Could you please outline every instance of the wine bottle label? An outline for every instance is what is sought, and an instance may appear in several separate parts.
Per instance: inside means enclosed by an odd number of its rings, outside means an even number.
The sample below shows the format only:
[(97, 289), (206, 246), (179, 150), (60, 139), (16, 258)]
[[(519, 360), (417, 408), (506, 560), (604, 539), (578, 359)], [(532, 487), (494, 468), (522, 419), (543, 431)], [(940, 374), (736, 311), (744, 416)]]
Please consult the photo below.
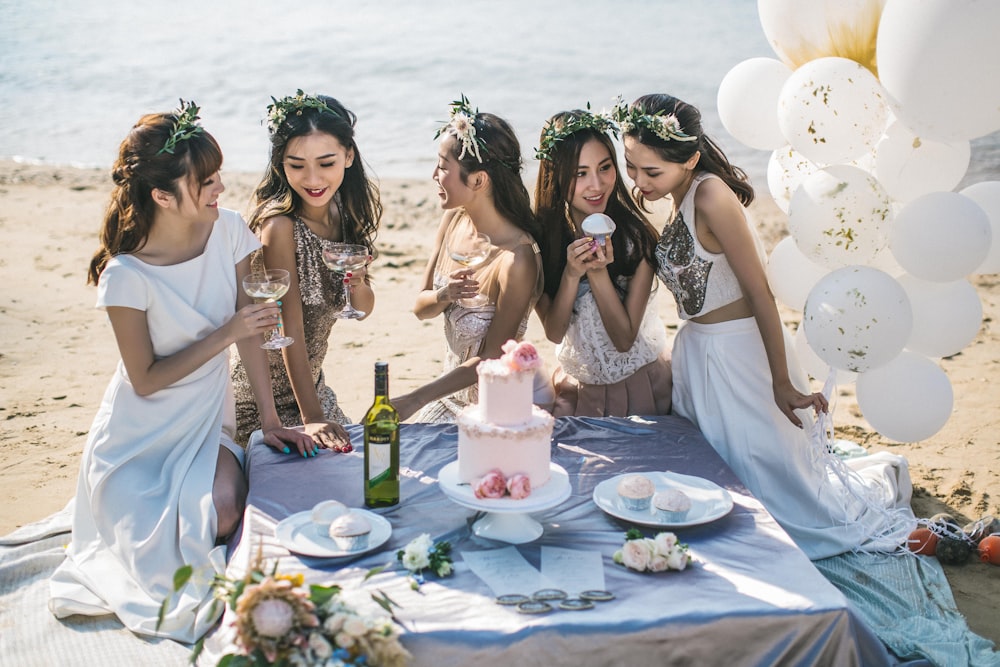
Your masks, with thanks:
[(391, 454), (390, 436), (383, 436), (371, 435), (367, 444), (369, 450), (368, 471), (369, 487), (374, 486), (390, 477)]

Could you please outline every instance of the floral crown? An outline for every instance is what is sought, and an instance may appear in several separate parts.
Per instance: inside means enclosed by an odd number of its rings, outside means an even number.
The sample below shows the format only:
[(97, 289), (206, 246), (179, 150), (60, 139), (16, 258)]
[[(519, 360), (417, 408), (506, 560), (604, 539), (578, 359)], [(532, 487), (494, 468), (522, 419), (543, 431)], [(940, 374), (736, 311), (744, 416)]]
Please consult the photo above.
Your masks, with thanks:
[(628, 133), (640, 128), (647, 129), (664, 141), (677, 141), (684, 142), (697, 141), (699, 137), (686, 134), (682, 129), (679, 119), (673, 114), (665, 114), (661, 111), (653, 114), (643, 113), (638, 109), (627, 104), (619, 97), (612, 113), (614, 120), (619, 123), (622, 132)]
[(552, 161), (556, 144), (571, 135), (579, 131), (590, 129), (603, 133), (611, 131), (617, 139), (619, 133), (618, 127), (607, 112), (592, 113), (589, 101), (586, 110), (582, 112), (572, 112), (561, 123), (549, 122), (543, 131), (539, 147), (535, 152), (536, 159)]
[(450, 129), (454, 130), (462, 146), (459, 156), (460, 161), (468, 153), (474, 155), (480, 164), (484, 163), (481, 151), (486, 149), (485, 142), (476, 135), (475, 120), (479, 109), (471, 109), (468, 98), (462, 93), (459, 99), (450, 103), (451, 110), (449, 121), (437, 130), (434, 138), (436, 139)]
[(177, 118), (173, 125), (171, 133), (164, 145), (157, 153), (157, 155), (164, 153), (173, 154), (178, 143), (187, 140), (205, 130), (198, 124), (200, 108), (192, 101), (186, 102), (180, 98), (180, 106), (173, 113)]
[(269, 132), (274, 135), (290, 115), (302, 115), (303, 111), (309, 109), (315, 109), (322, 113), (329, 113), (340, 118), (340, 115), (319, 98), (315, 96), (306, 94), (299, 88), (294, 96), (287, 96), (280, 99), (271, 98), (273, 103), (267, 106)]

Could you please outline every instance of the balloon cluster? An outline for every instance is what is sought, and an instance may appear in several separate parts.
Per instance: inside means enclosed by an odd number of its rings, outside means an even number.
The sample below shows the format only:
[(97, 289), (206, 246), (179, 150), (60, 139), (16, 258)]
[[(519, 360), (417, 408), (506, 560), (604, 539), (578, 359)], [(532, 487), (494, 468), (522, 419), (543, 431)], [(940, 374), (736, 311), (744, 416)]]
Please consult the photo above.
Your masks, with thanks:
[(944, 426), (953, 409), (952, 383), (935, 360), (957, 354), (976, 337), (982, 321), (982, 306), (969, 275), (1000, 272), (1000, 181), (980, 182), (954, 193), (970, 165), (970, 140), (1000, 130), (1000, 2), (981, 0), (826, 0), (804, 3), (793, 0), (757, 0), (763, 30), (778, 58), (755, 58), (739, 63), (723, 78), (718, 93), (719, 118), (732, 137), (753, 148), (772, 151), (766, 176), (773, 199), (788, 216), (790, 236), (777, 243), (768, 262), (768, 277), (777, 300), (804, 314), (795, 345), (804, 368), (815, 378), (824, 379), (833, 371), (839, 382), (856, 382), (858, 406), (873, 428), (889, 439), (910, 442), (929, 438)]

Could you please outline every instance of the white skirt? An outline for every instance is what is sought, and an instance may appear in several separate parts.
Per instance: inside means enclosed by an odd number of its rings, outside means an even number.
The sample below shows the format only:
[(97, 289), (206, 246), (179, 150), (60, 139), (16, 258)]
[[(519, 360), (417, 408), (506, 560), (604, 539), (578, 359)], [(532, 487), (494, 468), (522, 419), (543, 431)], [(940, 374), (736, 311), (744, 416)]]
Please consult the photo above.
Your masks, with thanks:
[[(843, 462), (827, 452), (822, 435), (810, 411), (798, 410), (804, 429), (794, 426), (774, 403), (771, 375), (764, 347), (754, 317), (713, 324), (683, 322), (673, 343), (673, 411), (693, 422), (751, 492), (813, 561), (852, 550), (892, 551), (902, 544), (916, 523), (909, 505), (912, 489), (906, 459), (884, 452)], [(794, 356), (791, 336), (784, 331), (789, 370), (794, 386), (809, 394), (808, 381)]]

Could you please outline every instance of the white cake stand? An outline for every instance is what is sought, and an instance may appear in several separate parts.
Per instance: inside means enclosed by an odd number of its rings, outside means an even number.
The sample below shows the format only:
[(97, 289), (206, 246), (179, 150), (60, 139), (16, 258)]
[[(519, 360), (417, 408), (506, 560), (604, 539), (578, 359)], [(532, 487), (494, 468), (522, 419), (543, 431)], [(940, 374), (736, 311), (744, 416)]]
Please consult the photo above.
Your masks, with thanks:
[(473, 524), (473, 531), (477, 536), (513, 544), (531, 542), (543, 534), (543, 525), (531, 517), (529, 513), (543, 511), (557, 506), (571, 495), (571, 487), (567, 472), (559, 465), (550, 462), (550, 479), (546, 484), (536, 489), (525, 499), (515, 500), (509, 498), (495, 499), (477, 499), (471, 485), (459, 483), (457, 460), (445, 466), (439, 474), (439, 486), (448, 498), (462, 506), (488, 513)]

